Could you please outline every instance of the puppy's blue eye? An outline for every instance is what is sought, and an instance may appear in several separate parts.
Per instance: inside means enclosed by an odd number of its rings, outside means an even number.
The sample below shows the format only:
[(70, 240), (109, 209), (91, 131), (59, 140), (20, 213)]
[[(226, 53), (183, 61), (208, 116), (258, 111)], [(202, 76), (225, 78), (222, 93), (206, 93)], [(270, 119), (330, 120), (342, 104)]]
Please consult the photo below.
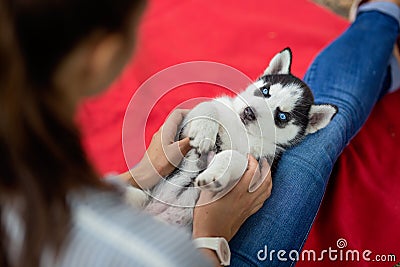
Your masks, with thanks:
[(264, 84), (260, 89), (261, 92), (265, 98), (267, 98), (271, 97), (270, 92), (271, 83), (268, 82)]
[(287, 115), (286, 114), (281, 112), (281, 113), (278, 114), (280, 120), (282, 121), (286, 121), (287, 119)]

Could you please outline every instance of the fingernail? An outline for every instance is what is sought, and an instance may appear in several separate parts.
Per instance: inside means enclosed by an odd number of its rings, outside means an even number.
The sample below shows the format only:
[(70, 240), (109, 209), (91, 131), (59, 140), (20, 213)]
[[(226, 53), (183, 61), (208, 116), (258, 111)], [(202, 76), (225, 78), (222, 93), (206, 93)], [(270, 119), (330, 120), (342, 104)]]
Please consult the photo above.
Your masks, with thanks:
[(179, 147), (181, 151), (184, 155), (189, 151), (191, 150), (190, 141), (188, 137), (185, 138), (179, 141)]
[(190, 141), (189, 137), (185, 137), (185, 138), (179, 141), (180, 146), (182, 146), (186, 145), (190, 143)]
[(248, 192), (251, 193), (252, 193), (257, 190), (258, 187), (257, 182), (253, 182), (253, 179), (250, 185), (249, 184)]
[(269, 166), (268, 160), (266, 158), (262, 158), (261, 160), (261, 164), (264, 166)]

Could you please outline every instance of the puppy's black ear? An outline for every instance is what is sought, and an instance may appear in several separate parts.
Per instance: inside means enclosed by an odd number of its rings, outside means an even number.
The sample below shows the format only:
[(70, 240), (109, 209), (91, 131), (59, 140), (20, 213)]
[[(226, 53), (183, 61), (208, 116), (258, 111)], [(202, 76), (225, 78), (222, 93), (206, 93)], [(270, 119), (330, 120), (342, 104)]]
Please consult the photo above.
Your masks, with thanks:
[(326, 127), (336, 114), (338, 110), (336, 106), (328, 104), (323, 104), (319, 105), (312, 105), (309, 114), (309, 122), (306, 130), (306, 134), (309, 134), (314, 133), (321, 129)]
[(285, 48), (284, 50), (274, 56), (274, 57), (269, 64), (269, 65), (264, 72), (264, 75), (283, 74), (289, 74), (291, 70), (292, 58), (292, 53), (290, 48)]

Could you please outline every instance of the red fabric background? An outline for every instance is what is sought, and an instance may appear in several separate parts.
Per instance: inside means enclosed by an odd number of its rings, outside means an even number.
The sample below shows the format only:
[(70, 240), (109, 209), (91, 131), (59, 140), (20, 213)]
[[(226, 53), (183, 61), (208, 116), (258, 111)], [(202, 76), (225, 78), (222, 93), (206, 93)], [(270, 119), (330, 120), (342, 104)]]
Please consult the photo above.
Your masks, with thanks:
[[(137, 88), (147, 79), (157, 72), (175, 64), (195, 60), (203, 60), (220, 62), (236, 68), (254, 79), (262, 72), (273, 55), (287, 46), (291, 47), (294, 55), (292, 72), (301, 78), (315, 54), (343, 31), (349, 25), (346, 21), (306, 0), (257, 1), (199, 0), (192, 1), (170, 0), (152, 0), (149, 4), (139, 29), (136, 53), (121, 75), (108, 91), (97, 97), (84, 101), (77, 116), (83, 135), (83, 142), (91, 159), (100, 173), (121, 172), (127, 169), (122, 150), (121, 129), (126, 108)], [(339, 160), (320, 211), (304, 249), (320, 250), (336, 247), (336, 240), (343, 237), (348, 241), (348, 248), (373, 251), (374, 255), (395, 253), (400, 262), (400, 201), (398, 195), (400, 189), (399, 152), (400, 146), (399, 93), (386, 96), (377, 106), (366, 126), (351, 143)], [(161, 99), (146, 121), (146, 114), (137, 113), (138, 120), (142, 119), (140, 131), (146, 129), (146, 141), (160, 125), (173, 107), (184, 100), (199, 96), (214, 96), (221, 93), (221, 88), (211, 86), (208, 90), (198, 91), (185, 88)], [(326, 262), (317, 262), (315, 266), (369, 266), (361, 262)], [(151, 88), (148, 92), (149, 97), (158, 95), (157, 88)], [(134, 149), (142, 140), (136, 140), (133, 135), (131, 145)], [(303, 262), (298, 265), (309, 266), (311, 262)], [(137, 161), (142, 152), (138, 148)], [(394, 266), (387, 263), (381, 266)]]

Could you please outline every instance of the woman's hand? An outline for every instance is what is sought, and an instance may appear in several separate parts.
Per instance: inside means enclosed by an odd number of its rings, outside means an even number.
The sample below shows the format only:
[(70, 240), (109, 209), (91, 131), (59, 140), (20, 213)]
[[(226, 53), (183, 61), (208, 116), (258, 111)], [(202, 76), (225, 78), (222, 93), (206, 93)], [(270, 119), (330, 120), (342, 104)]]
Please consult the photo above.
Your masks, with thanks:
[[(272, 179), (267, 161), (264, 158), (261, 162), (261, 171), (257, 161), (251, 154), (249, 157), (248, 168), (236, 186), (225, 196), (209, 204), (203, 206), (199, 206), (194, 209), (193, 234), (193, 238), (204, 237), (224, 237), (227, 241), (231, 240), (245, 220), (260, 209), (267, 198), (270, 196), (272, 187)], [(203, 191), (200, 196), (199, 203), (207, 203), (212, 197), (211, 192)]]
[(189, 142), (190, 142), (189, 138), (185, 138), (179, 141), (174, 142), (178, 127), (189, 110), (175, 109), (170, 115), (165, 122), (155, 134), (153, 135), (152, 140), (145, 154), (142, 159), (134, 168), (120, 176), (122, 180), (127, 181), (133, 186), (145, 189), (150, 188), (159, 182), (161, 178), (166, 176), (172, 172), (191, 148)]

